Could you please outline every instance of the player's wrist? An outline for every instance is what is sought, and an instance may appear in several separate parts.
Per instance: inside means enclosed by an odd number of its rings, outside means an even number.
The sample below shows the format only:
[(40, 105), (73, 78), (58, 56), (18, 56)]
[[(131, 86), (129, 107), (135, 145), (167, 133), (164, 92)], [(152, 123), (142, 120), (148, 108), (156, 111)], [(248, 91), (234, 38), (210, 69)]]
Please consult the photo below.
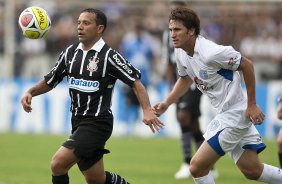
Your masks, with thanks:
[(248, 106), (256, 106), (257, 105), (256, 102), (248, 102)]
[(173, 102), (169, 99), (165, 99), (163, 102), (163, 103), (166, 107), (167, 109)]

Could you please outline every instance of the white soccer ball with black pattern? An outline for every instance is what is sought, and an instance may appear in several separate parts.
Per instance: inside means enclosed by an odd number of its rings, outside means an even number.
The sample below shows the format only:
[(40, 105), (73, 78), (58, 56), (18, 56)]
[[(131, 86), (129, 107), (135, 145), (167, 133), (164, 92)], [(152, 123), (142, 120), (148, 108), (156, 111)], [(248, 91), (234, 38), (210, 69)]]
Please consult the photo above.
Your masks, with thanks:
[(32, 39), (37, 39), (45, 37), (48, 33), (51, 27), (51, 21), (49, 16), (45, 10), (43, 8), (35, 6), (33, 6), (26, 8), (20, 15), (18, 21), (19, 26), (22, 33), (25, 37)]

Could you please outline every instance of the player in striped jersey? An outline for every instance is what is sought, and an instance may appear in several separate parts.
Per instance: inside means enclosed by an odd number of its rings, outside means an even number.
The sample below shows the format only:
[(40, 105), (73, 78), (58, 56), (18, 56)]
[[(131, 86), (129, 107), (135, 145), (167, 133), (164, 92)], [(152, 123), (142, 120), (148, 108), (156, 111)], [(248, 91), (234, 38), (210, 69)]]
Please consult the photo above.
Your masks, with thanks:
[[(179, 77), (172, 91), (164, 101), (155, 105), (154, 107), (158, 115), (162, 114), (172, 103), (176, 102), (193, 83), (197, 84), (198, 89), (208, 96), (213, 106), (217, 109), (218, 113), (210, 123), (204, 135), (205, 141), (197, 151), (193, 157), (190, 164), (190, 171), (196, 184), (215, 184), (214, 179), (210, 171), (213, 166), (225, 153), (229, 154), (246, 178), (272, 184), (281, 184), (282, 178), (282, 173), (281, 169), (260, 162), (258, 155), (266, 146), (262, 141), (259, 133), (253, 124), (261, 124), (264, 119), (264, 115), (256, 103), (255, 86), (255, 79), (253, 65), (251, 61), (244, 57), (230, 46), (222, 46), (210, 41), (199, 35), (200, 29), (200, 21), (197, 14), (191, 9), (181, 7), (173, 10), (170, 15), (169, 22), (170, 35), (172, 39), (175, 50), (175, 54)], [(247, 91), (247, 99), (243, 94), (241, 84), (241, 77), (238, 70), (242, 71)]]
[(69, 94), (71, 98), (72, 128), (72, 134), (58, 150), (53, 157), (51, 162), (52, 178), (53, 184), (65, 184), (69, 183), (68, 170), (76, 163), (84, 176), (88, 184), (110, 184), (114, 183), (121, 184), (128, 184), (125, 180), (117, 174), (104, 171), (103, 158), (103, 154), (110, 152), (104, 148), (112, 132), (113, 128), (113, 115), (110, 108), (113, 90), (115, 83), (118, 79), (122, 81), (133, 89), (139, 101), (143, 111), (143, 122), (150, 127), (153, 132), (160, 130), (163, 126), (152, 110), (147, 92), (140, 81), (141, 73), (116, 51), (110, 48), (105, 42), (102, 37), (107, 25), (107, 19), (104, 13), (99, 10), (90, 8), (82, 11), (79, 17), (77, 26), (79, 43), (71, 45), (61, 53), (57, 62), (53, 69), (36, 85), (28, 90), (23, 97), (21, 101), (23, 107), (26, 112), (31, 112), (31, 105), (32, 97), (45, 93), (51, 90), (66, 77), (69, 85)]

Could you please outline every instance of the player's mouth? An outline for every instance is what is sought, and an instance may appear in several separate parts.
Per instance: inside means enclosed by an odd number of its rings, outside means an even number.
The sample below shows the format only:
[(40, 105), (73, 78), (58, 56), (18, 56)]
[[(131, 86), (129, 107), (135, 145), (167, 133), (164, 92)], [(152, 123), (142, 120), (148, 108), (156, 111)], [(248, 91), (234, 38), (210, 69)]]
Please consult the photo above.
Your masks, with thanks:
[(85, 35), (84, 33), (78, 32), (78, 37), (81, 37)]

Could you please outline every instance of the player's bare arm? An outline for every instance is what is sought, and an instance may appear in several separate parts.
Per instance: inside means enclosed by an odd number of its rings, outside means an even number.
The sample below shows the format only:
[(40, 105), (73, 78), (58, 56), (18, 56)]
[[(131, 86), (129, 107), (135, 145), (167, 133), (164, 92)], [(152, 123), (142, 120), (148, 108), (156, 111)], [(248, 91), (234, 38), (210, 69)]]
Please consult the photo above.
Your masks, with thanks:
[(246, 116), (255, 124), (261, 124), (263, 121), (265, 116), (261, 110), (256, 103), (256, 92), (255, 81), (254, 68), (252, 62), (248, 59), (244, 57), (243, 56), (239, 70), (241, 70), (242, 71), (244, 79), (246, 85), (247, 93), (248, 107), (247, 105)]
[(46, 80), (41, 80), (40, 82), (28, 90), (27, 91), (24, 95), (21, 100), (21, 102), (23, 109), (27, 112), (31, 112), (32, 110), (31, 105), (32, 97), (45, 93), (51, 90), (52, 88), (47, 85), (45, 81)]
[(156, 111), (156, 115), (160, 116), (160, 115), (164, 113), (170, 105), (178, 101), (179, 98), (184, 95), (193, 83), (193, 80), (188, 76), (183, 76), (185, 77), (180, 77), (177, 81), (175, 85), (170, 93), (164, 101), (159, 103), (155, 105), (154, 106), (154, 110)]
[(152, 132), (159, 131), (160, 131), (161, 128), (163, 128), (164, 124), (158, 119), (153, 110), (151, 107), (151, 106), (148, 95), (145, 88), (140, 81), (141, 80), (136, 80), (134, 83), (133, 88), (134, 92), (137, 97), (141, 107), (143, 111), (143, 122), (151, 128)]
[(278, 119), (281, 119), (282, 121), (282, 97), (280, 97), (279, 100), (279, 104), (277, 114)]

